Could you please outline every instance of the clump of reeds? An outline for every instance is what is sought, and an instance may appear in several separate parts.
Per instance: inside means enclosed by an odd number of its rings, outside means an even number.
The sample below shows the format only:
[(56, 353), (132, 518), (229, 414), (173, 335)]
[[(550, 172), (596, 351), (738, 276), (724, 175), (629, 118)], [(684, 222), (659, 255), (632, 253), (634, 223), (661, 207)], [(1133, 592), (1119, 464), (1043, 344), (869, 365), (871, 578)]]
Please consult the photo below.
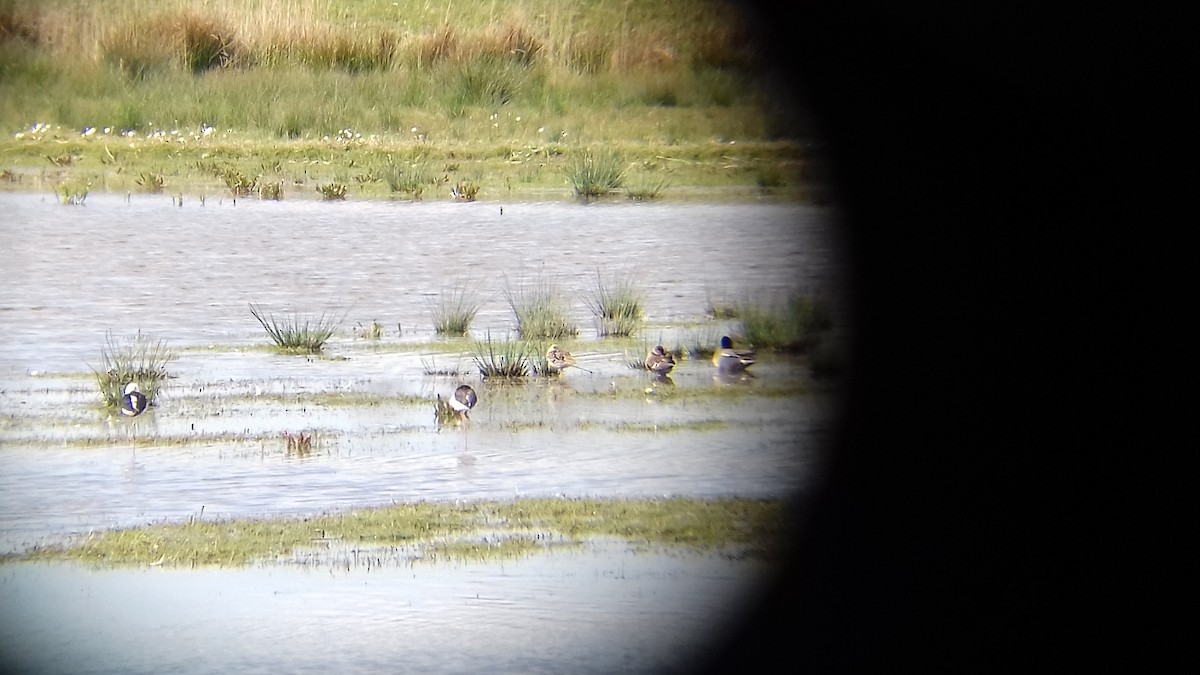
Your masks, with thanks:
[(480, 302), (473, 286), (467, 283), (463, 283), (439, 293), (437, 302), (430, 301), (430, 311), (432, 316), (435, 332), (440, 335), (466, 335), (480, 307)]
[(557, 376), (559, 372), (550, 370), (547, 353), (550, 342), (540, 341), (527, 342), (527, 357), (530, 364), (531, 373), (539, 377), (546, 377)]
[(578, 335), (578, 327), (569, 317), (568, 308), (557, 283), (540, 275), (533, 283), (514, 288), (506, 284), (503, 294), (511, 309), (517, 322), (517, 331), (524, 340), (555, 339)]
[(490, 54), (481, 54), (475, 57), (460, 60), (445, 74), (449, 79), (445, 86), (446, 92), (445, 105), (452, 115), (460, 115), (463, 110), (473, 107), (497, 108), (506, 104), (516, 97), (524, 86), (527, 76), (524, 67)]
[(347, 192), (347, 185), (336, 182), (331, 182), (323, 185), (319, 184), (316, 188), (317, 192), (321, 195), (323, 200), (329, 201), (334, 200), (345, 200)]
[(223, 167), (215, 168), (226, 185), (231, 191), (234, 197), (244, 196), (248, 196), (256, 192), (258, 176), (248, 177), (243, 174), (234, 167), (230, 166)]
[(529, 375), (529, 367), (528, 346), (522, 342), (510, 340), (493, 341), (489, 332), (483, 341), (476, 340), (472, 349), (472, 355), (481, 375), (485, 379), (520, 379)]
[(628, 199), (636, 201), (646, 201), (660, 198), (669, 185), (669, 181), (664, 178), (650, 178), (644, 176), (636, 182), (626, 187), (626, 194)]
[(286, 453), (289, 456), (308, 457), (312, 451), (312, 447), (313, 435), (302, 432), (294, 434), (284, 431), (282, 435), (285, 441)]
[(272, 182), (266, 182), (261, 185), (259, 189), (260, 198), (266, 200), (273, 200), (277, 201), (282, 200), (283, 192), (283, 186), (282, 181), (276, 181)]
[(479, 186), (475, 185), (469, 181), (465, 180), (459, 180), (451, 189), (451, 196), (457, 201), (472, 202), (476, 200), (479, 190)]
[(149, 172), (140, 172), (139, 177), (134, 182), (144, 190), (153, 193), (161, 193), (165, 185), (165, 179), (163, 175), (159, 173)]
[(387, 167), (382, 170), (382, 177), (387, 183), (391, 192), (410, 195), (412, 201), (419, 201), (422, 197), (425, 186), (433, 183), (433, 178), (424, 159), (417, 159), (413, 161), (390, 161)]
[(101, 352), (102, 364), (100, 371), (92, 367), (93, 373), (102, 397), (107, 406), (114, 409), (119, 407), (127, 384), (136, 383), (139, 392), (146, 396), (148, 403), (152, 404), (164, 381), (169, 375), (167, 365), (177, 357), (166, 345), (165, 340), (155, 340), (139, 331), (131, 338), (125, 339), (117, 338), (108, 330)]
[(55, 191), (55, 195), (61, 205), (83, 205), (89, 193), (90, 185), (76, 181), (66, 181), (56, 186)]
[(767, 348), (785, 351), (806, 352), (815, 346), (820, 338), (821, 332), (831, 327), (829, 315), (823, 306), (811, 296), (794, 293), (781, 302), (769, 303), (740, 303), (738, 310), (744, 337), (757, 348)]
[(618, 273), (605, 278), (597, 268), (591, 292), (584, 295), (583, 302), (594, 315), (599, 336), (611, 336), (626, 337), (631, 335), (640, 328), (644, 315), (644, 292), (632, 277)]
[(597, 152), (584, 150), (573, 155), (568, 162), (565, 170), (568, 179), (571, 183), (577, 196), (582, 199), (588, 200), (606, 195), (622, 187), (625, 173), (625, 163), (623, 158), (615, 151)]
[(296, 353), (319, 353), (345, 317), (323, 313), (317, 318), (295, 314), (280, 318), (265, 312), (256, 304), (250, 302), (250, 310), (255, 319), (260, 323), (274, 344), (281, 350)]
[(371, 325), (365, 325), (358, 321), (353, 330), (354, 335), (360, 338), (372, 340), (379, 340), (382, 336), (383, 326), (377, 321), (372, 321)]

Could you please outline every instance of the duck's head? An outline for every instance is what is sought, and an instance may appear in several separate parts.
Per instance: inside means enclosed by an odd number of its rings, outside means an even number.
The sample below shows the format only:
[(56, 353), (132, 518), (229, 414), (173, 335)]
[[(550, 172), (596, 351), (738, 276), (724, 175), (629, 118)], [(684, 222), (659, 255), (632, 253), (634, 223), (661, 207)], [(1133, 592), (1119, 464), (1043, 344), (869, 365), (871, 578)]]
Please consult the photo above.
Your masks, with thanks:
[(732, 343), (731, 339), (727, 336), (723, 336), (721, 339), (721, 349), (732, 349)]
[(660, 356), (663, 356), (665, 352), (663, 345), (657, 345), (653, 350), (653, 354)]
[(124, 395), (128, 395), (138, 390), (138, 385), (134, 382), (129, 382), (125, 387), (123, 391)]

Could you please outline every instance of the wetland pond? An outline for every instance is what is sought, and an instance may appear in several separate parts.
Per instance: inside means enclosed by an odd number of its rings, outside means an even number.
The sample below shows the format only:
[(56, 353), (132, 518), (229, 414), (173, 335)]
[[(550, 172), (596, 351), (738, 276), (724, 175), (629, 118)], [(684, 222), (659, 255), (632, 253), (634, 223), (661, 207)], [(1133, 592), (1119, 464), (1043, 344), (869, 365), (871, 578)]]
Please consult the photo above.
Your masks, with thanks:
[[(61, 206), (52, 195), (0, 194), (0, 415), (0, 554), (79, 540), (99, 531), (165, 522), (310, 515), (391, 504), (523, 498), (789, 498), (812, 487), (833, 429), (835, 389), (812, 378), (804, 357), (761, 353), (749, 379), (718, 379), (706, 359), (682, 359), (666, 382), (626, 365), (655, 344), (714, 343), (737, 324), (705, 316), (713, 301), (804, 292), (833, 301), (835, 332), (844, 316), (844, 267), (835, 249), (831, 210), (784, 202), (706, 203), (284, 202), (191, 198), (180, 208), (166, 195), (91, 195), (84, 206)], [(269, 672), (317, 668), (467, 672), (653, 672), (683, 668), (751, 595), (769, 562), (726, 552), (634, 547), (623, 541), (597, 540), (582, 549), (550, 549), (511, 560), (397, 561), (387, 565), (257, 563), (243, 568), (91, 567), (75, 562), (0, 563), (0, 656), (39, 672)], [(570, 301), (579, 336), (562, 340), (582, 365), (556, 378), (501, 385), (481, 378), (471, 356), (475, 340), (515, 338), (515, 322), (503, 292), (550, 278)], [(107, 331), (125, 338), (141, 330), (177, 354), (154, 405), (140, 417), (120, 418), (103, 409), (90, 367), (99, 367)], [(585, 300), (598, 272), (632, 277), (645, 292), (646, 325), (631, 339), (600, 338)], [(253, 302), (274, 313), (345, 316), (319, 356), (276, 354), (248, 308)], [(432, 329), (431, 304), (465, 282), (479, 289), (480, 308), (468, 337), (441, 338)], [(466, 382), (480, 397), (467, 425), (436, 425), (432, 402)], [(312, 434), (311, 452), (288, 452), (282, 434)], [(383, 335), (369, 338), (360, 328), (378, 322)]]

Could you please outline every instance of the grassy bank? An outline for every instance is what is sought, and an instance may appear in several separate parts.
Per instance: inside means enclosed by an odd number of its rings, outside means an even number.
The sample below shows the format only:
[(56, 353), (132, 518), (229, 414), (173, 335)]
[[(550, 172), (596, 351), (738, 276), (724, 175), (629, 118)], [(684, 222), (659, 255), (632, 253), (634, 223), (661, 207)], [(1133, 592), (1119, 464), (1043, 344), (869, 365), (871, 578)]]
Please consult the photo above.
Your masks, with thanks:
[(495, 3), (264, 0), (253, 2), (20, 2), (0, 0), (0, 189), (49, 189), (73, 181), (99, 191), (159, 191), (209, 196), (247, 186), (282, 185), (284, 198), (315, 197), (318, 184), (344, 183), (350, 197), (448, 198), (449, 187), (464, 181), (480, 188), (479, 199), (571, 189), (565, 173), (579, 156), (601, 148), (622, 158), (628, 185), (801, 190), (815, 173), (799, 136), (781, 117), (746, 25), (725, 5), (705, 2), (630, 3), (619, 0)]
[(22, 554), (3, 556), (0, 560), (70, 560), (109, 565), (164, 565), (177, 566), (242, 565), (264, 561), (289, 561), (318, 565), (343, 557), (348, 546), (356, 557), (378, 559), (382, 554), (400, 561), (427, 559), (475, 560), (526, 555), (555, 546), (575, 546), (590, 538), (617, 538), (637, 547), (674, 547), (708, 551), (736, 549), (738, 554), (771, 555), (778, 552), (791, 525), (785, 505), (779, 500), (720, 499), (710, 501), (686, 498), (654, 499), (526, 499), (511, 501), (484, 501), (465, 503), (420, 502), (303, 518), (216, 520), (194, 518), (185, 523), (156, 525), (103, 532), (71, 546), (37, 548)]

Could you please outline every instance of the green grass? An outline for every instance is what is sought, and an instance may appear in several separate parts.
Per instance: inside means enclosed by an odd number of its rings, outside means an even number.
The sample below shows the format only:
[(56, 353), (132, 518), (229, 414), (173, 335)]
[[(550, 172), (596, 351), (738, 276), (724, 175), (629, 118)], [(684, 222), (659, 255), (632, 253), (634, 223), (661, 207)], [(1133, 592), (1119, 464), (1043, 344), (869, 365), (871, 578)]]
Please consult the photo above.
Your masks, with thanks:
[(153, 403), (164, 381), (169, 377), (168, 364), (176, 358), (175, 352), (168, 348), (164, 340), (155, 340), (139, 331), (132, 338), (118, 338), (108, 331), (101, 352), (101, 367), (91, 369), (105, 405), (114, 410), (120, 407), (126, 385), (132, 382), (138, 384), (138, 389), (147, 399), (148, 405)]
[(630, 273), (618, 271), (605, 277), (597, 268), (591, 289), (583, 297), (583, 301), (595, 318), (598, 336), (630, 337), (641, 327), (645, 315), (644, 304), (645, 292)]
[(773, 302), (755, 302), (747, 301), (739, 304), (737, 312), (741, 322), (741, 334), (757, 349), (772, 349), (781, 351), (808, 352), (819, 343), (822, 333), (832, 327), (828, 312), (816, 298), (801, 294), (793, 294), (780, 301)]
[[(253, 193), (254, 181), (298, 181), (297, 197), (320, 198), (314, 189), (371, 167), (379, 181), (355, 189), (355, 197), (386, 198), (398, 192), (415, 199), (445, 182), (467, 181), (481, 198), (552, 189), (591, 196), (615, 189), (624, 166), (638, 167), (638, 179), (626, 187), (632, 199), (656, 199), (666, 186), (723, 187), (750, 198), (766, 182), (791, 185), (808, 158), (770, 113), (774, 104), (751, 34), (728, 5), (704, 3), (629, 3), (622, 0), (527, 0), (505, 9), (493, 3), (442, 5), (416, 1), (353, 0), (335, 3), (265, 0), (251, 7), (227, 0), (202, 3), (100, 0), (83, 4), (56, 0), (34, 3), (0, 0), (0, 148), (8, 171), (39, 175), (37, 189), (51, 189), (59, 180), (96, 178), (95, 190), (125, 192), (144, 171), (168, 176), (172, 190), (203, 194), (222, 184), (189, 166), (198, 161), (218, 161), (236, 168), (225, 188), (238, 197)], [(419, 146), (433, 166), (462, 166), (468, 175), (437, 171), (387, 180), (380, 162)], [(278, 159), (280, 170), (259, 176), (260, 159)], [(48, 181), (47, 157), (59, 173)]]
[(472, 347), (472, 357), (483, 379), (508, 380), (518, 380), (529, 376), (530, 368), (527, 345), (524, 341), (502, 340), (493, 341), (489, 332), (484, 339), (475, 341)]
[(517, 326), (517, 331), (524, 340), (554, 340), (578, 335), (578, 327), (570, 317), (568, 304), (559, 283), (541, 273), (526, 283), (519, 283), (514, 286), (506, 282), (502, 292), (514, 316)]
[(277, 349), (285, 352), (310, 354), (319, 353), (344, 319), (346, 314), (339, 316), (332, 314), (323, 313), (318, 317), (307, 315), (293, 314), (279, 318), (273, 314), (265, 312), (257, 305), (251, 302), (250, 309), (251, 313), (264, 329)]
[(573, 188), (575, 195), (585, 201), (605, 196), (616, 191), (623, 185), (625, 170), (625, 159), (616, 151), (595, 151), (588, 149), (573, 155), (565, 170), (566, 175)]
[(795, 524), (783, 501), (732, 498), (711, 500), (674, 497), (661, 499), (519, 499), (511, 501), (423, 502), (361, 509), (302, 518), (215, 520), (193, 517), (183, 523), (164, 523), (97, 533), (72, 545), (36, 547), (22, 553), (2, 555), (0, 561), (67, 560), (114, 566), (159, 565), (175, 567), (242, 566), (257, 562), (330, 563), (327, 552), (349, 545), (361, 551), (405, 549), (404, 560), (470, 560), (498, 556), (513, 557), (544, 550), (548, 541), (574, 546), (594, 538), (617, 538), (637, 548), (662, 548), (713, 552), (733, 549), (748, 555), (770, 559), (780, 551)]

